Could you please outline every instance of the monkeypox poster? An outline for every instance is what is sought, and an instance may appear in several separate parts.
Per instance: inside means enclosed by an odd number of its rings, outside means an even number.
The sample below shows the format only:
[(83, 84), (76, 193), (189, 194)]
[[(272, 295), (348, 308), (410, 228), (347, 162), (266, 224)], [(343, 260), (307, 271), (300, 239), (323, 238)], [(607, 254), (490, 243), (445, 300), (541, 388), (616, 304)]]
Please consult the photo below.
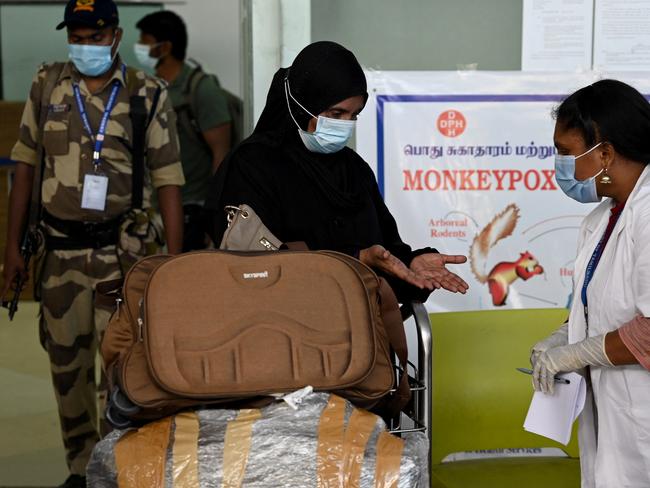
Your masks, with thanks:
[(467, 295), (436, 291), (426, 305), (431, 312), (511, 308), (565, 308), (571, 300), (573, 267), (580, 223), (594, 206), (577, 203), (565, 195), (554, 180), (553, 110), (568, 94), (601, 78), (619, 78), (646, 94), (650, 92), (650, 78), (628, 73), (622, 76), (590, 72), (581, 74), (504, 72), (367, 72), (370, 97), (357, 125), (357, 151), (372, 165), (385, 200), (397, 222), (402, 238), (414, 248), (431, 246), (443, 253), (468, 255), (468, 264), (449, 266), (470, 284)]

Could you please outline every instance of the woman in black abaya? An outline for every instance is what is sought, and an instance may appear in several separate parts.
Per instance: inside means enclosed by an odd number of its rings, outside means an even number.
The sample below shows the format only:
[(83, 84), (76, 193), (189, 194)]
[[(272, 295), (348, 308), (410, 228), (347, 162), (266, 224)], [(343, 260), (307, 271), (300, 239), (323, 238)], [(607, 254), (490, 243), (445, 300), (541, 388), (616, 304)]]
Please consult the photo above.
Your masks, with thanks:
[(304, 241), (310, 249), (325, 249), (339, 251), (356, 257), (388, 278), (400, 299), (424, 299), (432, 289), (441, 287), (453, 292), (465, 293), (468, 286), (460, 277), (446, 269), (445, 265), (465, 263), (466, 257), (440, 254), (430, 248), (414, 251), (400, 239), (395, 221), (383, 201), (373, 173), (367, 163), (346, 144), (352, 134), (357, 116), (363, 108), (368, 96), (365, 76), (353, 53), (333, 42), (315, 42), (301, 51), (290, 68), (279, 70), (274, 76), (264, 110), (252, 135), (236, 148), (220, 168), (216, 178), (222, 191), (209, 196), (208, 206), (218, 212), (218, 223), (214, 238), (219, 243), (226, 226), (224, 206), (246, 204), (252, 207), (272, 233), (283, 242)]

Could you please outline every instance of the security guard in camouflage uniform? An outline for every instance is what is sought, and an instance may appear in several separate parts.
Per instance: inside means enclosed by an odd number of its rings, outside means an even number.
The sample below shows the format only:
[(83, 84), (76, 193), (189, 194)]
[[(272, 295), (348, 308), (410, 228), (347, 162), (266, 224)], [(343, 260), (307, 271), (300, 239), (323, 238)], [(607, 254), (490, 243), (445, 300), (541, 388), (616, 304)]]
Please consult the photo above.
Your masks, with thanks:
[[(184, 184), (174, 113), (165, 89), (154, 79), (125, 66), (117, 53), (122, 35), (116, 7), (112, 0), (70, 0), (66, 7), (63, 21), (57, 28), (67, 27), (70, 62), (43, 66), (35, 76), (22, 118), (19, 137), (11, 156), (17, 163), (11, 196), (7, 248), (3, 273), (5, 281), (3, 297), (16, 276), (25, 273), (25, 264), (19, 252), (20, 235), (26, 221), (34, 176), (41, 169), (40, 148), (44, 157), (41, 195), (45, 250), (38, 282), (41, 295), (41, 341), (49, 356), (70, 476), (62, 487), (85, 486), (85, 468), (94, 445), (99, 438), (95, 360), (97, 347), (111, 311), (93, 303), (97, 282), (121, 277), (133, 260), (144, 253), (147, 237), (156, 233), (152, 213), (147, 209), (153, 187), (157, 193), (169, 253), (180, 252), (182, 244), (182, 213), (180, 186)], [(134, 184), (134, 124), (131, 119), (134, 96), (139, 96), (149, 116), (143, 139), (146, 166), (143, 170), (141, 211), (133, 208)], [(48, 86), (52, 87), (47, 100), (42, 100)]]

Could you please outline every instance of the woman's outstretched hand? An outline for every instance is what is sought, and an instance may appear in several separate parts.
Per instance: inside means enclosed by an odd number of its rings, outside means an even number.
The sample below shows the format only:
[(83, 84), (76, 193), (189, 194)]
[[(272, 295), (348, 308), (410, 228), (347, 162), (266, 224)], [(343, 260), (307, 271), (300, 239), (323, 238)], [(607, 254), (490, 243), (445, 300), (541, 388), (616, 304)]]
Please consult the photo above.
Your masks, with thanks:
[(417, 256), (411, 261), (410, 268), (420, 279), (425, 279), (432, 283), (435, 288), (443, 288), (454, 293), (458, 292), (464, 294), (468, 291), (469, 285), (464, 280), (457, 275), (446, 268), (446, 264), (461, 264), (467, 262), (467, 257), (462, 255), (450, 255), (435, 253), (428, 253)]
[(433, 281), (425, 278), (406, 266), (403, 262), (393, 255), (381, 245), (373, 245), (371, 247), (361, 250), (359, 256), (360, 261), (371, 267), (403, 280), (419, 288), (433, 290), (434, 286)]

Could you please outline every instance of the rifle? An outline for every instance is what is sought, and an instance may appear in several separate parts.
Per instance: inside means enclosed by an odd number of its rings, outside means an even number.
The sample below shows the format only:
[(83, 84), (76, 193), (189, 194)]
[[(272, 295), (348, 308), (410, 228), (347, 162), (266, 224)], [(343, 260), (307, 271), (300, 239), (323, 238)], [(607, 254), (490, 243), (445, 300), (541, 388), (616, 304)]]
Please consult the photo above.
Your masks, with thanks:
[(36, 229), (26, 229), (21, 242), (20, 253), (23, 258), (25, 265), (25, 273), (16, 275), (15, 280), (14, 294), (11, 301), (3, 301), (2, 306), (8, 309), (9, 320), (12, 321), (16, 311), (17, 312), (20, 295), (24, 287), (26, 281), (24, 277), (29, 272), (29, 265), (32, 257), (37, 251), (41, 243), (42, 239), (40, 231)]

